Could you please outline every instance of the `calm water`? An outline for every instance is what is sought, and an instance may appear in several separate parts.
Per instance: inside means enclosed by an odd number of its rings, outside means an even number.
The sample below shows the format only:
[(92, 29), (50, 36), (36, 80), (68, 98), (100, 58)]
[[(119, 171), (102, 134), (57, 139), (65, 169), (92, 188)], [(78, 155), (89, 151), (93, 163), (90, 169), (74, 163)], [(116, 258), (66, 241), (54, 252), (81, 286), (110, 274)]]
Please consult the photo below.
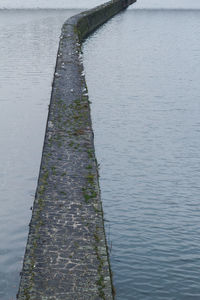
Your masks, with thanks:
[(58, 45), (58, 41), (61, 29), (62, 23), (70, 16), (78, 12), (74, 10), (64, 11), (53, 11), (47, 10), (39, 11), (5, 11), (1, 10), (0, 16), (0, 119), (0, 212), (0, 300), (7, 300), (14, 299), (18, 289), (19, 273), (22, 267), (22, 263), (28, 231), (28, 225), (31, 214), (30, 208), (33, 202), (39, 169), (49, 102), (50, 100), (51, 85), (55, 64)]
[(0, 3), (0, 9), (3, 8), (13, 8), (18, 8), (16, 9), (23, 8), (29, 8), (33, 9), (40, 8), (47, 8), (64, 9), (62, 8), (68, 9), (72, 9), (77, 8), (81, 9), (86, 8), (91, 8), (95, 6), (99, 5), (105, 2), (107, 2), (103, 0), (1, 0)]
[(84, 47), (84, 57), (90, 97), (92, 103), (92, 114), (95, 136), (96, 154), (101, 167), (101, 177), (100, 182), (105, 213), (107, 234), (111, 251), (111, 261), (117, 295), (116, 299), (125, 300), (153, 300), (168, 299), (181, 300), (200, 299), (200, 134), (200, 87), (199, 83), (200, 73), (200, 10), (140, 10), (132, 9), (117, 16), (90, 37)]

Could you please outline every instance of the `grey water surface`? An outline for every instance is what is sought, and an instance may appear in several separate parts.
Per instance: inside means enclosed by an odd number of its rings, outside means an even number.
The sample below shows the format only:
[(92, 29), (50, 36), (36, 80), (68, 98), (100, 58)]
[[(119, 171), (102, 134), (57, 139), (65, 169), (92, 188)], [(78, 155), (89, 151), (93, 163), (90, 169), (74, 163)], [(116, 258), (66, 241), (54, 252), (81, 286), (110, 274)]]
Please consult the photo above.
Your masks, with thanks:
[(12, 8), (19, 9), (39, 9), (37, 8), (44, 9), (79, 9), (92, 8), (105, 2), (107, 1), (102, 0), (54, 0), (1, 0), (0, 3), (0, 9), (4, 8), (9, 9), (14, 9)]
[(90, 99), (92, 103), (92, 115), (97, 159), (100, 164), (100, 183), (105, 216), (105, 222), (117, 299), (124, 300), (172, 300), (183, 300), (200, 299), (200, 83), (200, 10), (185, 9), (136, 9), (132, 9), (118, 15), (92, 35), (84, 44), (84, 61)]
[(68, 17), (75, 14), (80, 11), (74, 10), (64, 10), (60, 11), (52, 10), (0, 10), (0, 124), (0, 236), (0, 300), (9, 300), (14, 299), (18, 289), (19, 279), (19, 273), (22, 267), (22, 262), (26, 243), (31, 212), (30, 208), (33, 203), (39, 170), (47, 116), (50, 99), (51, 87), (56, 60), (60, 31), (61, 33), (61, 26)]

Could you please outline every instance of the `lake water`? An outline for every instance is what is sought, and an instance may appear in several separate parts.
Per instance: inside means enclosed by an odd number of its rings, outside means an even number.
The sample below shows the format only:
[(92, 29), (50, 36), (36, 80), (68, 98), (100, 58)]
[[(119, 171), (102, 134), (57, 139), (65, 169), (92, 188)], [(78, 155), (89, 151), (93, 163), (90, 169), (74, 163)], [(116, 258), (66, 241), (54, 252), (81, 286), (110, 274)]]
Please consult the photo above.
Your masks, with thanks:
[(58, 9), (75, 9), (92, 8), (105, 2), (104, 0), (75, 0), (77, 1), (71, 0), (1, 0), (0, 5), (0, 9), (4, 8), (9, 9), (14, 9), (12, 8), (19, 9), (35, 9), (40, 8), (45, 9), (43, 8), (53, 9), (51, 8)]
[(0, 229), (0, 300), (7, 300), (14, 299), (18, 289), (19, 277), (19, 273), (22, 267), (22, 262), (26, 243), (31, 212), (30, 208), (33, 203), (40, 163), (51, 90), (51, 85), (56, 59), (59, 37), (61, 30), (61, 26), (68, 17), (77, 13), (77, 10), (60, 11), (50, 10), (42, 10), (28, 11), (0, 10), (0, 67), (1, 71), (0, 76), (0, 140), (1, 144), (0, 151)]
[[(111, 253), (111, 260), (117, 294), (117, 299), (177, 299), (200, 299), (200, 271), (199, 180), (200, 166), (199, 137), (200, 133), (199, 110), (199, 79), (200, 41), (199, 34), (200, 12), (196, 10), (177, 10), (177, 8), (198, 7), (199, 3), (195, 0), (189, 2), (185, 0), (173, 2), (176, 10), (163, 10), (172, 6), (172, 0), (165, 1), (153, 0), (138, 1), (132, 8), (113, 19), (89, 39), (84, 48), (86, 68), (90, 97), (93, 102), (92, 111), (97, 157), (101, 165), (101, 186), (106, 222), (107, 236)], [(25, 247), (35, 190), (37, 182), (53, 75), (61, 25), (68, 17), (80, 12), (76, 10), (41, 10), (0, 10), (0, 129), (0, 200), (0, 300), (15, 300)], [(105, 1), (77, 0), (76, 5), (73, 1), (53, 0), (1, 0), (0, 8), (53, 8), (92, 7)]]
[(200, 10), (178, 9), (178, 5), (173, 9), (161, 9), (157, 6), (147, 7), (140, 5), (138, 0), (138, 5), (114, 18), (89, 38), (84, 45), (84, 60), (90, 99), (92, 103), (92, 115), (97, 159), (100, 164), (100, 183), (106, 222), (106, 228), (111, 258), (111, 263), (117, 295), (116, 299), (125, 300), (183, 300), (200, 299), (200, 154), (200, 87), (199, 83), (200, 73)]

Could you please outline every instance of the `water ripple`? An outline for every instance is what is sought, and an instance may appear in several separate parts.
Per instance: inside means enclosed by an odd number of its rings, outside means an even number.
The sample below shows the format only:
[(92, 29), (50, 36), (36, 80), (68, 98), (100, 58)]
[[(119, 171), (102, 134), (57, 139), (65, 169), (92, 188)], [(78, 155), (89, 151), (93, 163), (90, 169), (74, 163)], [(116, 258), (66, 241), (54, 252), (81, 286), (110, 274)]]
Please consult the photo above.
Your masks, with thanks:
[(0, 53), (0, 67), (1, 71), (0, 76), (0, 126), (1, 130), (0, 137), (1, 144), (0, 151), (0, 229), (0, 299), (7, 300), (14, 299), (16, 295), (18, 287), (19, 279), (27, 237), (29, 223), (31, 215), (30, 207), (32, 207), (39, 169), (51, 89), (51, 84), (56, 58), (60, 29), (63, 23), (66, 19), (78, 11), (21, 11), (0, 11), (0, 38), (1, 42)]
[(200, 127), (199, 116), (200, 108), (199, 95), (200, 91), (199, 87), (200, 41), (199, 36), (200, 12), (188, 10), (136, 10), (132, 9), (114, 18), (87, 41), (84, 48), (84, 56), (89, 93), (92, 103), (92, 112), (97, 158), (101, 165), (100, 180), (105, 216), (109, 221), (105, 224), (111, 255), (111, 261), (117, 295), (116, 299), (139, 300), (173, 299), (177, 300), (200, 299), (200, 225), (199, 179), (200, 171)]

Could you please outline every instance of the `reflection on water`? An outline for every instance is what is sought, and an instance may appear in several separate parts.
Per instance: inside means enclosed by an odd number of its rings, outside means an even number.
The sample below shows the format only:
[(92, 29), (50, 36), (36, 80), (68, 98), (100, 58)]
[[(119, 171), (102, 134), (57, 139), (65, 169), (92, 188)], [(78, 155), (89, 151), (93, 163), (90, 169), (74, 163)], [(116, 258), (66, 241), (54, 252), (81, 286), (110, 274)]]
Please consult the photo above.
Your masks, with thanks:
[(87, 80), (92, 108), (93, 123), (97, 158), (101, 165), (100, 182), (106, 222), (106, 229), (111, 249), (111, 261), (117, 295), (116, 299), (127, 300), (147, 300), (174, 299), (179, 300), (200, 299), (200, 203), (199, 198), (200, 188), (199, 184), (200, 168), (200, 103), (199, 99), (200, 57), (200, 11), (155, 10), (129, 10), (113, 19), (85, 42), (84, 53)]
[(52, 81), (61, 26), (66, 19), (77, 12), (73, 10), (65, 11), (51, 11), (0, 11), (0, 71), (0, 145), (0, 229), (0, 299), (5, 300), (15, 298), (24, 251), (27, 238), (28, 226), (31, 214), (30, 208), (33, 202), (40, 162), (51, 89), (51, 81)]

